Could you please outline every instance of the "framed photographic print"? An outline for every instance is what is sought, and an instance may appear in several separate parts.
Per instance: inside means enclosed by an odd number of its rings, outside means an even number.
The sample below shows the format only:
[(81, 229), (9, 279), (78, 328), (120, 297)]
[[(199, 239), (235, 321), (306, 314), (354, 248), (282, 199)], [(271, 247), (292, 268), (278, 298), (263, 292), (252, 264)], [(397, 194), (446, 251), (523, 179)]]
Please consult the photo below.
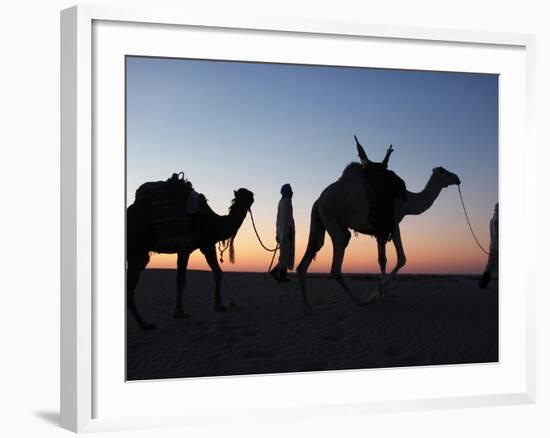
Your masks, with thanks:
[(62, 12), (62, 426), (75, 431), (209, 423), (254, 417), (260, 419), (534, 402), (534, 273), (520, 254), (534, 245), (534, 237), (523, 231), (535, 221), (534, 173), (527, 173), (527, 160), (534, 150), (532, 134), (534, 40), (533, 36), (289, 20), (201, 17), (185, 14), (76, 6)]

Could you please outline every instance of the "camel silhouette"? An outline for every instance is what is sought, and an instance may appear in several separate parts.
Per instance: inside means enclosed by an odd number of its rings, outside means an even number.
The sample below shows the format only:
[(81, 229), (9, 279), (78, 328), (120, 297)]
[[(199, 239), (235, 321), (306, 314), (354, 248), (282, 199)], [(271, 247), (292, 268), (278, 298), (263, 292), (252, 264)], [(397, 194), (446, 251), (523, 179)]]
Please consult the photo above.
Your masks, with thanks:
[(399, 223), (405, 215), (419, 215), (429, 209), (444, 187), (460, 184), (458, 176), (441, 167), (435, 167), (424, 189), (418, 193), (406, 192), (406, 199), (395, 198), (394, 215), (395, 224), (391, 234), (397, 254), (397, 262), (389, 278), (385, 278), (386, 261), (385, 240), (377, 239), (378, 249), (378, 260), (381, 272), (379, 287), (375, 293), (370, 295), (367, 302), (363, 302), (352, 294), (341, 274), (341, 269), (345, 251), (351, 236), (350, 229), (363, 234), (374, 235), (375, 231), (373, 226), (369, 221), (369, 204), (367, 194), (367, 185), (365, 181), (364, 168), (361, 164), (355, 162), (348, 165), (339, 179), (328, 186), (314, 203), (311, 212), (310, 232), (306, 251), (296, 270), (299, 279), (305, 314), (311, 313), (307, 298), (305, 281), (308, 268), (317, 253), (324, 244), (326, 230), (333, 242), (333, 254), (331, 274), (358, 305), (363, 305), (383, 295), (389, 282), (405, 264), (406, 260), (401, 238)]
[[(199, 212), (190, 216), (190, 237), (185, 244), (173, 251), (163, 251), (177, 254), (177, 288), (175, 318), (184, 318), (190, 315), (184, 313), (182, 299), (186, 281), (186, 274), (189, 257), (192, 252), (198, 249), (202, 252), (213, 274), (215, 280), (214, 303), (214, 310), (220, 312), (229, 309), (221, 303), (221, 293), (222, 271), (218, 263), (215, 243), (222, 241), (229, 241), (230, 259), (234, 262), (234, 250), (233, 243), (237, 233), (254, 201), (253, 193), (246, 189), (241, 188), (234, 192), (235, 197), (232, 202), (227, 215), (223, 216), (218, 215), (210, 208), (201, 194)], [(149, 251), (156, 251), (151, 202), (137, 201), (127, 208), (127, 305), (138, 324), (143, 329), (152, 329), (156, 326), (146, 322), (139, 313), (134, 300), (134, 294), (140, 275), (150, 260)]]

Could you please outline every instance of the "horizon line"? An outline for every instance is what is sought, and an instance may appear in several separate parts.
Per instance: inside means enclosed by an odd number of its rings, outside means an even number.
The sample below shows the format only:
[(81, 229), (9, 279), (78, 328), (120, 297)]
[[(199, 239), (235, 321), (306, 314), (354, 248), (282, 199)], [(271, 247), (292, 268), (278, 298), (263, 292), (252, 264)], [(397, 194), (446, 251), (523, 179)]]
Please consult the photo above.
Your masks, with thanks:
[[(478, 276), (482, 274), (479, 272), (449, 273), (419, 272), (411, 272), (407, 273), (399, 273), (396, 277), (416, 275), (448, 276)], [(269, 272), (263, 271), (223, 271), (224, 274), (258, 274), (265, 275)], [(380, 276), (380, 273), (376, 272), (342, 272), (342, 274), (349, 275), (357, 275)], [(177, 268), (157, 267), (146, 267), (145, 270), (164, 270), (177, 271)], [(330, 275), (330, 272), (310, 272), (308, 271), (306, 275)], [(204, 272), (209, 273), (213, 271), (206, 269), (187, 269), (187, 272), (193, 271), (194, 272)], [(297, 275), (297, 273), (289, 270), (288, 275)]]

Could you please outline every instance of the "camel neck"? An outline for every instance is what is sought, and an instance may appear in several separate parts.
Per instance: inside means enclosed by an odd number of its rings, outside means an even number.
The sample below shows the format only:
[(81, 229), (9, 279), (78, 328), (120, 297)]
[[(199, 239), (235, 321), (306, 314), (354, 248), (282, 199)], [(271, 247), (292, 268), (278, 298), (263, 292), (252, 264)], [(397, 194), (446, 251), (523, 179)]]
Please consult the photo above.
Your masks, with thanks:
[(240, 227), (245, 218), (248, 210), (239, 205), (234, 205), (231, 209), (228, 215), (224, 217), (223, 225), (222, 230), (222, 235), (220, 240), (225, 240), (235, 235)]
[(442, 189), (442, 185), (436, 182), (436, 178), (432, 174), (425, 187), (422, 191), (417, 193), (407, 192), (406, 210), (408, 215), (418, 215), (423, 213), (430, 208)]

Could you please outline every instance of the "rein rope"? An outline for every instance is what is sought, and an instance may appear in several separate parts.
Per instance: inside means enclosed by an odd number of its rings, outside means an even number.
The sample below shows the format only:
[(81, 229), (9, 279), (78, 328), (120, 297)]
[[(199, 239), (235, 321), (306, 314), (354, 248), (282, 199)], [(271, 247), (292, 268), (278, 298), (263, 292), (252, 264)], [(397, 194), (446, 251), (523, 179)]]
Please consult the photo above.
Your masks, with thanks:
[[(251, 209), (249, 211), (254, 231), (259, 242), (262, 247), (267, 251), (273, 253), (273, 257), (269, 266), (268, 273), (271, 269), (271, 267), (275, 258), (276, 253), (279, 249), (279, 244), (277, 243), (276, 247), (272, 249), (268, 248), (263, 242), (260, 237), (258, 232)], [(225, 250), (226, 252), (230, 245), (230, 239), (226, 240), (228, 241), (222, 242), (223, 241), (218, 242), (218, 250), (220, 253), (220, 262), (223, 263), (223, 257)]]
[(458, 186), (458, 190), (465, 217), (471, 233), (475, 241), (479, 247), (486, 255), (490, 255), (490, 253), (486, 250), (483, 247), (480, 243), (474, 232), (467, 213), (461, 190), (460, 183)]
[(253, 227), (254, 230), (257, 238), (260, 244), (264, 249), (265, 250), (269, 252), (276, 252), (279, 248), (279, 244), (277, 243), (276, 247), (273, 249), (268, 248), (262, 241), (257, 230), (252, 211), (249, 208), (249, 211)]
[(265, 276), (264, 277), (264, 281), (266, 280), (267, 276), (267, 275), (271, 270), (276, 254), (279, 249), (279, 243), (277, 243), (275, 248), (271, 249), (265, 246), (260, 237), (254, 220), (253, 214), (251, 209), (249, 209), (249, 211), (254, 231), (258, 240), (260, 244), (266, 251), (274, 253), (273, 254), (273, 255)]

